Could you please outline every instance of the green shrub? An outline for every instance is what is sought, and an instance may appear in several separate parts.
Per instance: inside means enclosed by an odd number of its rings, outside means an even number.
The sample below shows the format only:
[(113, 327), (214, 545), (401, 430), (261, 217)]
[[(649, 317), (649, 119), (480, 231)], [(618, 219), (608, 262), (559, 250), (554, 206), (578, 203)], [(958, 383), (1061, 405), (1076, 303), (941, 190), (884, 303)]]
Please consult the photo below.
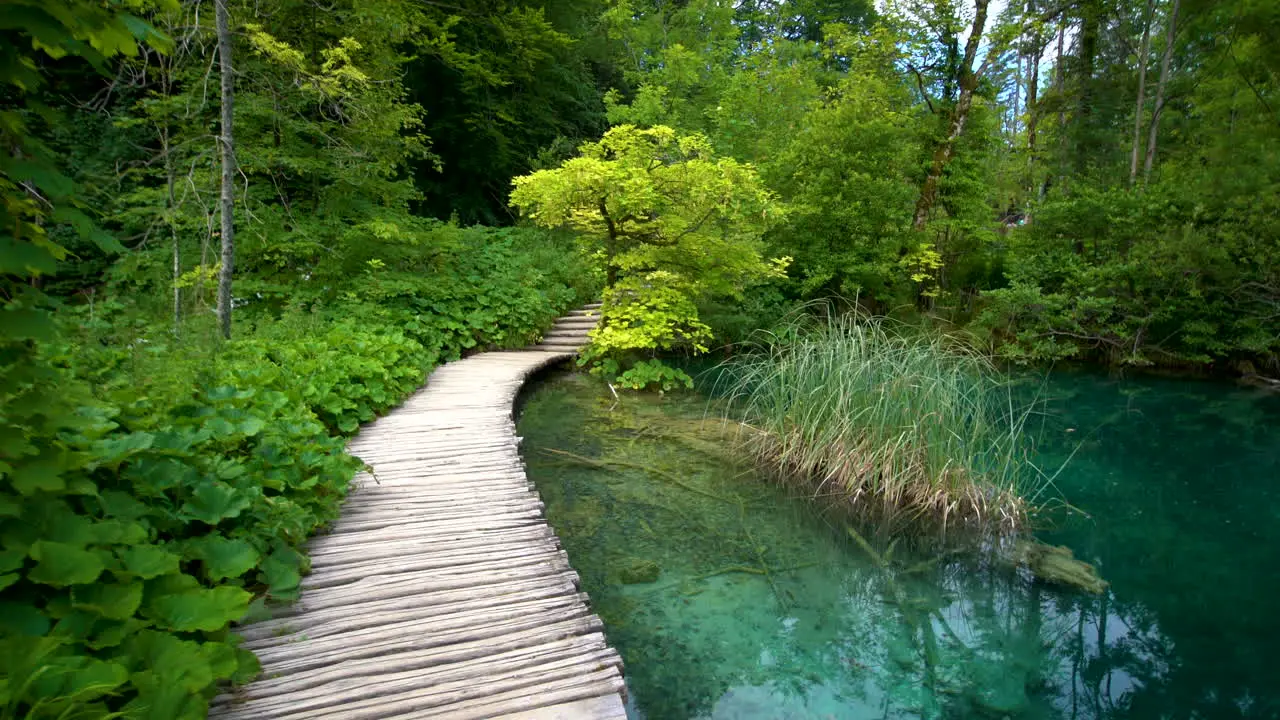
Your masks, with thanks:
[(1067, 196), (1053, 198), (1037, 208), (1034, 223), (1009, 234), (1006, 271), (1010, 287), (984, 291), (975, 330), (985, 333), (993, 348), (1005, 358), (1021, 363), (1051, 361), (1066, 357), (1117, 365), (1206, 367), (1251, 363), (1275, 365), (1280, 354), (1280, 314), (1276, 313), (1275, 288), (1280, 286), (1280, 252), (1272, 238), (1274, 192), (1262, 192), (1247, 213), (1234, 210), (1214, 219), (1215, 203), (1241, 203), (1190, 191), (1180, 182), (1163, 182), (1136, 194), (1122, 187), (1105, 191), (1081, 186)]

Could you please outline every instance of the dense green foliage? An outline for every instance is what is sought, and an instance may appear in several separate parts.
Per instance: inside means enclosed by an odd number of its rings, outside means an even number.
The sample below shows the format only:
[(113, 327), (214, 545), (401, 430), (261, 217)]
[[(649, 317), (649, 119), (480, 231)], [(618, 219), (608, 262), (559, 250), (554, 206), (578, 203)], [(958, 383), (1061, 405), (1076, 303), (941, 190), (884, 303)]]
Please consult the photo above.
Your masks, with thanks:
[[(777, 286), (779, 300), (844, 295), (876, 313), (922, 311), (967, 324), (1007, 358), (1027, 362), (1067, 357), (1137, 365), (1155, 364), (1275, 373), (1280, 342), (1280, 247), (1274, 203), (1279, 178), (1276, 44), (1280, 19), (1271, 3), (1168, 0), (1129, 5), (1092, 1), (1009, 3), (1000, 16), (987, 17), (988, 3), (906, 2), (885, 4), (878, 15), (860, 3), (728, 3), (707, 0), (687, 3), (621, 2), (603, 16), (610, 36), (623, 44), (620, 64), (629, 83), (606, 96), (610, 121), (704, 133), (718, 153), (751, 164), (789, 211), (765, 236), (769, 254), (794, 257), (789, 280)], [(978, 50), (971, 59), (964, 52), (979, 8), (983, 9)], [(758, 324), (777, 310), (755, 306), (756, 323), (734, 320), (725, 330)], [(926, 198), (932, 168), (942, 170), (934, 195)]]
[[(217, 682), (247, 678), (256, 667), (228, 630), (232, 621), (292, 595), (307, 564), (299, 543), (331, 518), (359, 461), (342, 454), (342, 438), (414, 389), (434, 364), (477, 348), (532, 341), (558, 311), (604, 292), (606, 316), (587, 359), (628, 387), (685, 385), (689, 378), (661, 361), (670, 352), (706, 352), (770, 324), (798, 302), (840, 294), (875, 314), (922, 314), (957, 326), (1019, 363), (1068, 358), (1273, 374), (1280, 370), (1280, 123), (1280, 14), (1258, 0), (1018, 3), (987, 19), (988, 2), (835, 0), (490, 0), (462, 3), (218, 1), (229, 17), (231, 124), (223, 128), (214, 7), (198, 0), (6, 0), (0, 30), (0, 321), (0, 708), (12, 717), (199, 717)], [(219, 200), (232, 188), (234, 339), (216, 340), (212, 317), (220, 259)], [(222, 184), (218, 157), (234, 137), (232, 182)]]
[[(147, 718), (202, 717), (215, 681), (249, 679), (258, 667), (249, 653), (238, 650), (226, 626), (266, 603), (293, 599), (307, 559), (298, 550), (308, 535), (333, 518), (359, 461), (343, 452), (344, 437), (418, 387), (433, 364), (477, 346), (523, 346), (572, 300), (574, 291), (527, 260), (534, 257), (573, 273), (573, 252), (527, 246), (549, 238), (529, 231), (458, 231), (443, 226), (438, 233), (458, 234), (458, 246), (431, 276), (372, 272), (330, 302), (301, 301), (240, 324), (254, 326), (229, 344), (213, 340), (211, 325), (176, 338), (121, 295), (89, 307), (67, 308), (63, 340), (41, 345), (44, 373), (3, 393), (7, 490), (3, 493), (4, 671), (11, 714), (97, 717), (112, 709)], [(36, 397), (58, 400), (57, 406), (31, 404)]]

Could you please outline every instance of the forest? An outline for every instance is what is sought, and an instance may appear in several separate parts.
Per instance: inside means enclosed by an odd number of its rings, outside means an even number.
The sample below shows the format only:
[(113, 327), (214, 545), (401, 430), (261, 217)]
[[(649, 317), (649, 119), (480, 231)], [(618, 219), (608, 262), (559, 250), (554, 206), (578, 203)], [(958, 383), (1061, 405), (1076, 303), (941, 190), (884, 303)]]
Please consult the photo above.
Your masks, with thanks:
[(259, 668), (229, 627), (297, 597), (307, 537), (332, 520), (360, 461), (342, 451), (347, 437), (417, 389), (433, 366), (478, 350), (529, 345), (565, 310), (602, 297), (605, 318), (580, 363), (617, 388), (670, 390), (693, 385), (688, 357), (724, 357), (814, 302), (954, 339), (1000, 366), (1041, 368), (1066, 363), (1245, 379), (1280, 387), (1280, 10), (1272, 0), (330, 0), (2, 0), (0, 17), (0, 490), (0, 718), (203, 718), (218, 685), (251, 679)]

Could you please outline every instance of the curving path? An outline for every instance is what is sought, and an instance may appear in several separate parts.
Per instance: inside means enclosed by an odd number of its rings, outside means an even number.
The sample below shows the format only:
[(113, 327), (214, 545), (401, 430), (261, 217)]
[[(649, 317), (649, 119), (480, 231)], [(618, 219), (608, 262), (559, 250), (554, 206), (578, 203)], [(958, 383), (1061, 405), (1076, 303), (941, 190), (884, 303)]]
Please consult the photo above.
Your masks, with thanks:
[(525, 474), (512, 417), (513, 403), (526, 378), (538, 369), (574, 356), (595, 323), (596, 304), (570, 314), (529, 351), (483, 353), (437, 368), (423, 388), (392, 413), (363, 428), (348, 448), (372, 467), (373, 474), (361, 474), (332, 530), (309, 543), (313, 571), (303, 581), (301, 598), (284, 616), (239, 629), (263, 664), (263, 678), (216, 699), (209, 717), (231, 719), (396, 718), (564, 720), (625, 720), (620, 656), (608, 645), (552, 529), (546, 523), (537, 493)]

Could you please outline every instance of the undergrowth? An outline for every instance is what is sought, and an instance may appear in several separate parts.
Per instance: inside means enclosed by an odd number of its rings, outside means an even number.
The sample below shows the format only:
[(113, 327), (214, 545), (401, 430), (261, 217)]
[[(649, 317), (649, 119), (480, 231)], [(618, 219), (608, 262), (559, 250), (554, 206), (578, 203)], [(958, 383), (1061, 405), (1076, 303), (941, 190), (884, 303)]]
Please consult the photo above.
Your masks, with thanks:
[(290, 295), (245, 302), (239, 313), (237, 340), (217, 341), (211, 316), (192, 315), (176, 338), (162, 318), (131, 298), (128, 288), (107, 289), (92, 303), (60, 308), (61, 335), (39, 339), (6, 339), (0, 347), (0, 641), (0, 718), (203, 718), (218, 683), (246, 681), (259, 671), (255, 656), (239, 647), (230, 625), (293, 599), (308, 565), (301, 543), (335, 516), (360, 461), (344, 452), (345, 438), (418, 387), (434, 365), (475, 348), (518, 346), (538, 333), (584, 292), (565, 283), (573, 258), (560, 258), (560, 275), (542, 271), (512, 244), (511, 231), (477, 232), (430, 272), (388, 269), (375, 263), (344, 287), (296, 288)]

